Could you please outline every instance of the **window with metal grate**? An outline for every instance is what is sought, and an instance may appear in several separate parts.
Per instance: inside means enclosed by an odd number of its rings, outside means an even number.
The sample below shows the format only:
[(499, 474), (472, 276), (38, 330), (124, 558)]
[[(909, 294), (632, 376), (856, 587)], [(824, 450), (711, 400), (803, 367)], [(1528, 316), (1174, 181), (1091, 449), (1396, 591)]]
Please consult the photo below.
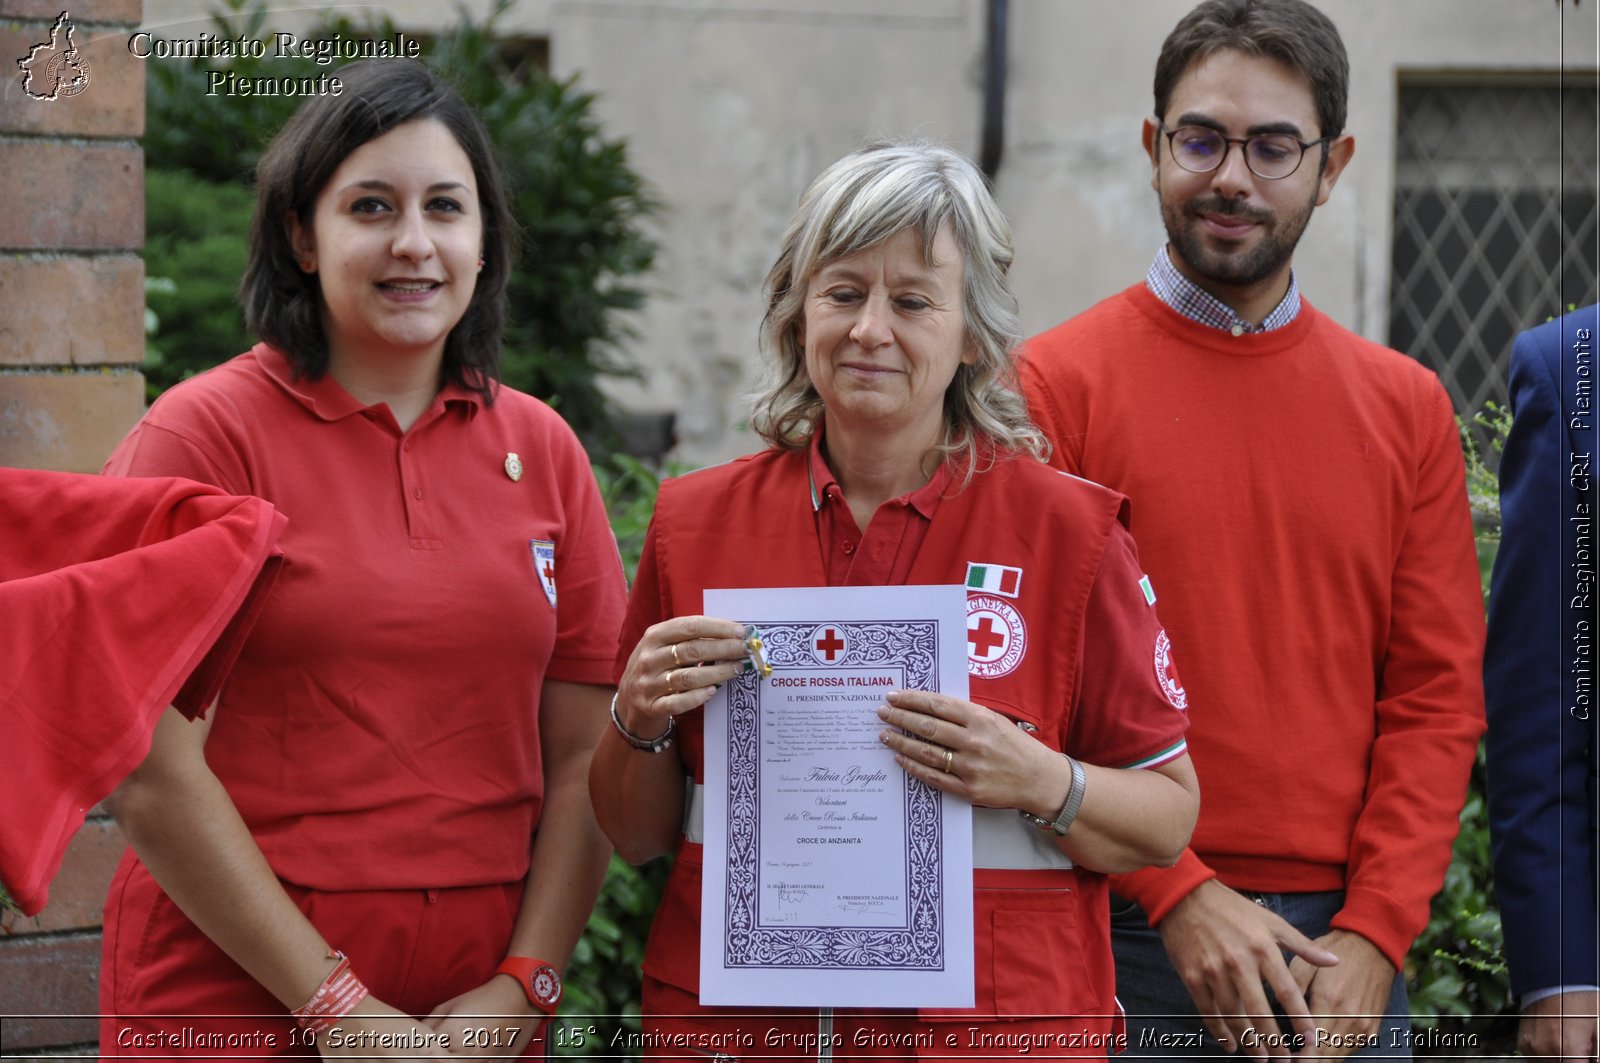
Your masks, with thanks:
[(1458, 411), (1468, 418), (1488, 401), (1506, 402), (1505, 370), (1514, 334), (1564, 311), (1568, 305), (1594, 302), (1600, 264), (1598, 128), (1600, 122), (1595, 75), (1570, 75), (1538, 81), (1401, 81), (1398, 104), (1389, 344), (1419, 359), (1442, 376)]

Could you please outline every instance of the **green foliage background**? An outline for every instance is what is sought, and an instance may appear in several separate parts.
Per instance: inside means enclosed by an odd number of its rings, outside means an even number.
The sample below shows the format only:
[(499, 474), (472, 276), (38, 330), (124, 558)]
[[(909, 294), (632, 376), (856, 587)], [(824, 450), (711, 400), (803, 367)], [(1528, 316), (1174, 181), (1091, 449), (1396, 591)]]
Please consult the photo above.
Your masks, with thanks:
[[(612, 1047), (619, 1039), (639, 1031), (641, 965), (648, 931), (670, 867), (669, 859), (659, 859), (637, 869), (613, 854), (602, 891), (568, 970), (566, 995), (551, 1040), (555, 1053), (564, 1056), (639, 1055)], [(631, 587), (659, 486), (659, 475), (643, 462), (618, 453), (596, 464), (595, 471)]]
[[(1413, 1026), (1478, 1035), (1481, 1053), (1496, 1046), (1509, 1056), (1515, 1032), (1515, 1010), (1504, 960), (1502, 930), (1493, 892), (1483, 748), (1480, 744), (1460, 822), (1460, 829), (1441, 891), (1433, 900), (1429, 923), (1408, 954), (1405, 971)], [(1511, 423), (1510, 412), (1493, 404), (1473, 418), (1480, 433), (1461, 426), (1469, 498), (1472, 507), (1483, 597), (1487, 607), (1492, 569), (1500, 538), (1499, 489), (1494, 467), (1480, 451), (1475, 438), (1486, 437), (1497, 456), (1503, 448)]]
[(154, 315), (153, 329), (159, 338), (148, 342), (143, 366), (149, 399), (178, 381), (247, 349), (254, 342), (245, 332), (236, 291), (245, 266), (247, 234), (254, 194), (243, 185), (213, 183), (177, 169), (146, 169), (146, 239), (145, 256), (147, 276), (165, 281), (147, 290), (147, 310)]
[[(508, 75), (520, 63), (495, 26), (512, 1), (500, 0), (486, 19), (476, 23), (463, 11), (456, 26), (423, 48), (423, 60), (450, 79), (480, 115), (499, 154), (512, 204), (524, 230), (524, 253), (509, 285), (510, 322), (502, 347), (502, 380), (556, 406), (596, 452), (612, 442), (608, 406), (596, 383), (604, 375), (631, 375), (617, 345), (630, 334), (626, 312), (641, 307), (645, 294), (637, 279), (652, 265), (655, 249), (640, 223), (660, 206), (629, 163), (625, 143), (605, 136), (593, 114), (594, 97), (576, 86), (527, 69)], [(269, 48), (267, 58), (208, 61), (163, 60), (147, 63), (147, 276), (173, 280), (173, 290), (150, 299), (159, 322), (146, 370), (152, 394), (249, 347), (234, 291), (242, 269), (252, 198), (247, 186), (260, 153), (301, 100), (291, 96), (206, 96), (208, 72), (224, 68), (244, 77), (336, 77), (338, 68), (303, 58), (275, 58)], [(218, 37), (261, 39), (269, 34), (263, 0), (226, 0), (213, 19)], [(387, 20), (358, 26), (337, 18), (314, 33), (383, 40), (396, 30)]]

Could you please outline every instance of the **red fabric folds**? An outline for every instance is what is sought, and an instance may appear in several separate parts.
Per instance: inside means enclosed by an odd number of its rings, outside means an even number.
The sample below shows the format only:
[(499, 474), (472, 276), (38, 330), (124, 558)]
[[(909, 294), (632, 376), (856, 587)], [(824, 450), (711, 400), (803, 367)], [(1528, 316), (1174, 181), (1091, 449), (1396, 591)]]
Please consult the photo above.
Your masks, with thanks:
[(68, 842), (94, 804), (104, 798), (147, 754), (155, 721), (170, 703), (194, 719), (214, 700), (282, 562), (275, 546), (287, 522), (267, 501), (224, 494), (212, 487), (177, 478), (127, 479), (0, 468), (0, 720), (8, 738), (0, 752), (0, 876), (13, 900), (27, 915), (42, 908)]

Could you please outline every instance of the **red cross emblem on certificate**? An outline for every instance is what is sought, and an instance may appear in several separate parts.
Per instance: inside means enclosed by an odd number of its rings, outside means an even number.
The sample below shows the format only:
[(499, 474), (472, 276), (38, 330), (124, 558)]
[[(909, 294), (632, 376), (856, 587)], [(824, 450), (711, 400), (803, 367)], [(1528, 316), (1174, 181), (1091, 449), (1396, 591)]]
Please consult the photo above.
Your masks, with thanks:
[(828, 664), (837, 664), (848, 654), (848, 644), (842, 625), (821, 625), (812, 632), (810, 643), (812, 655), (820, 662)]

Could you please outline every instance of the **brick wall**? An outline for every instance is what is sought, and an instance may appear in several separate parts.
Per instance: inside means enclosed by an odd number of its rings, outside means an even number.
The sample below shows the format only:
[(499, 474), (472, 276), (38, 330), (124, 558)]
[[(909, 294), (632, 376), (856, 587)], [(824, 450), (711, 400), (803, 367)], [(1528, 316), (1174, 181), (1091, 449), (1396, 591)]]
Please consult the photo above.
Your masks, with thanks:
[(0, 917), (0, 1012), (5, 1014), (0, 1050), (7, 1054), (75, 1048), (93, 1050), (97, 1035), (96, 1025), (101, 913), (111, 876), (125, 844), (114, 822), (99, 808), (74, 838), (50, 890), (50, 902), (37, 916), (29, 918), (9, 910)]
[[(96, 473), (114, 445), (143, 412), (143, 265), (138, 255), (144, 241), (143, 174), (144, 69), (125, 47), (141, 16), (141, 0), (0, 0), (0, 382), (0, 465)], [(0, 1050), (7, 1054), (94, 1051), (101, 911), (110, 876), (124, 844), (114, 824), (98, 809), (70, 846), (47, 907), (35, 918), (0, 914)], [(26, 95), (17, 61), (46, 40), (64, 7), (70, 12), (75, 44), (88, 66), (88, 82), (79, 93), (40, 101)], [(46, 93), (55, 82), (39, 69), (28, 88)]]
[[(141, 15), (141, 0), (0, 0), (0, 224), (0, 465), (93, 473), (142, 412), (143, 267), (138, 255), (144, 239), (142, 134), (144, 115), (144, 69), (125, 46)], [(52, 25), (65, 5), (70, 13), (76, 46), (88, 64), (89, 82), (79, 94), (38, 101), (25, 94), (17, 64), (35, 44), (50, 40)], [(45, 71), (36, 71), (30, 90), (46, 90)]]

